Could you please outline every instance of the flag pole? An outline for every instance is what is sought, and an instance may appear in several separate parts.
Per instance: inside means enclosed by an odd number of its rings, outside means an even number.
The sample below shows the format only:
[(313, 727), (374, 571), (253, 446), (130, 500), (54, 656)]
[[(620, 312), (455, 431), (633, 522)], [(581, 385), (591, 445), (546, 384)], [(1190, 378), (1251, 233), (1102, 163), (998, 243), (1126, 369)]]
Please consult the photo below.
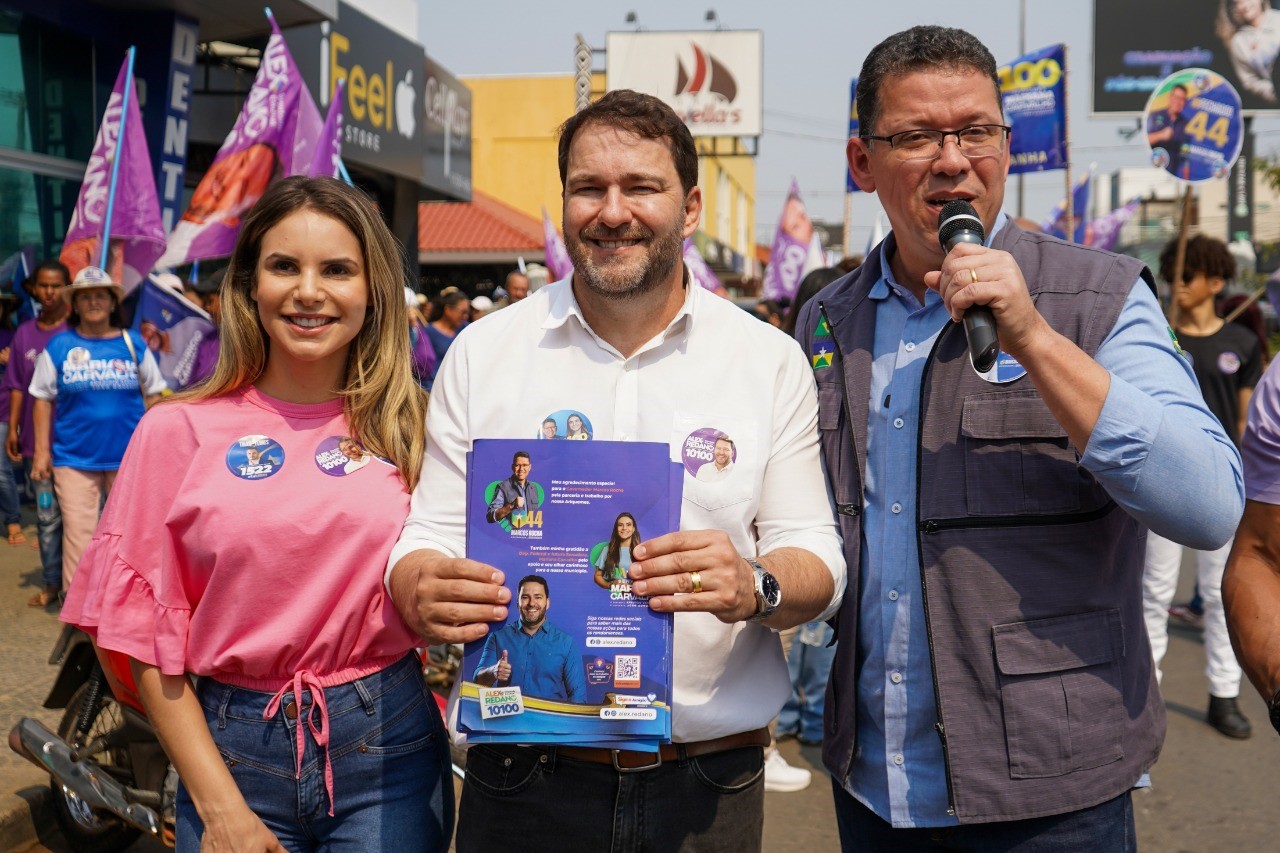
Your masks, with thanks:
[(844, 257), (848, 257), (851, 252), (851, 235), (852, 193), (846, 192), (844, 200), (844, 217), (842, 241), (842, 249)]
[(1070, 231), (1066, 235), (1068, 242), (1074, 242), (1075, 234), (1075, 219), (1071, 162), (1070, 133), (1070, 114), (1067, 72), (1069, 65), (1069, 47), (1064, 42), (1063, 49), (1063, 96), (1064, 106), (1063, 115), (1064, 119), (1063, 134), (1067, 152), (1065, 168), (1066, 196), (1065, 221)]
[(1169, 325), (1176, 331), (1179, 319), (1179, 306), (1176, 297), (1176, 289), (1181, 283), (1184, 269), (1185, 257), (1192, 197), (1192, 184), (1187, 182), (1183, 198), (1178, 239), (1175, 257), (1174, 272), (1172, 280), (1168, 313)]
[(127, 51), (127, 68), (120, 117), (118, 124), (116, 145), (114, 151), (107, 203), (104, 219), (99, 267), (103, 269), (107, 269), (113, 209), (117, 188), (122, 151), (125, 142), (127, 118), (133, 86), (133, 75), (135, 47), (131, 46)]

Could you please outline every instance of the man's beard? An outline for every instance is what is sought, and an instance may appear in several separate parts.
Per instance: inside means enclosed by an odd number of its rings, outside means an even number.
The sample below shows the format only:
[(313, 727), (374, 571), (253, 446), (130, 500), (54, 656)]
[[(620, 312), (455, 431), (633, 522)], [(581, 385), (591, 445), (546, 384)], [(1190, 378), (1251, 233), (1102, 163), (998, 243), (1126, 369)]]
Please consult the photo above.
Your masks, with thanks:
[[(651, 292), (669, 277), (681, 261), (683, 245), (683, 210), (679, 218), (673, 223), (671, 229), (658, 235), (638, 223), (631, 228), (615, 231), (599, 227), (584, 229), (581, 236), (565, 230), (566, 249), (572, 261), (575, 274), (594, 293), (607, 298), (624, 299), (640, 296)], [(593, 263), (586, 240), (628, 240), (637, 239), (647, 241), (647, 253), (638, 266), (623, 261), (611, 262), (598, 266)]]

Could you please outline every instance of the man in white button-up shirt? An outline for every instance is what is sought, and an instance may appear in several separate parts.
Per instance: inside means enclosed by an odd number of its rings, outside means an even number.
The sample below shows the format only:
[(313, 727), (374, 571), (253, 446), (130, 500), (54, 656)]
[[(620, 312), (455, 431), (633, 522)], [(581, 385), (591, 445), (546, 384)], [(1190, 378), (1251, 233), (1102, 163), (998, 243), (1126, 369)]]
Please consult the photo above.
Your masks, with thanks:
[[(624, 91), (610, 93), (565, 124), (560, 143), (564, 234), (576, 274), (461, 332), (440, 368), (429, 410), (427, 458), (401, 539), (389, 558), (388, 587), (404, 619), (431, 642), (466, 642), (486, 636), (490, 622), (508, 619), (509, 597), (498, 569), (465, 559), (465, 459), (473, 439), (537, 437), (551, 415), (572, 411), (587, 422), (595, 440), (663, 441), (686, 470), (680, 530), (636, 546), (629, 571), (635, 595), (648, 598), (651, 609), (675, 613), (673, 742), (658, 755), (601, 749), (478, 745), (471, 747), (460, 815), (457, 850), (526, 849), (760, 849), (763, 815), (762, 746), (768, 743), (767, 725), (789, 695), (789, 682), (776, 631), (831, 614), (843, 594), (845, 570), (832, 504), (821, 467), (814, 379), (802, 351), (789, 337), (691, 283), (681, 261), (682, 243), (697, 227), (702, 205), (693, 139), (674, 111), (653, 97)], [(708, 483), (698, 476), (724, 437), (732, 437), (731, 475)], [(498, 390), (491, 379), (518, 352), (525, 380), (516, 396)]]

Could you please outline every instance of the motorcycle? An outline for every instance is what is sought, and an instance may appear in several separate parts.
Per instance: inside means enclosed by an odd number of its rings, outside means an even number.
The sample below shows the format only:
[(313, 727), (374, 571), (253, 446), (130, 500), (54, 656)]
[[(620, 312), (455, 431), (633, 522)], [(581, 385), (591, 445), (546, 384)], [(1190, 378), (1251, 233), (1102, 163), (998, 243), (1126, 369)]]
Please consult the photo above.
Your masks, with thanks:
[(55, 818), (71, 848), (79, 853), (116, 853), (129, 847), (143, 832), (174, 846), (174, 806), (179, 778), (163, 750), (139, 700), (128, 658), (120, 653), (96, 649), (88, 636), (74, 626), (65, 626), (48, 662), (60, 668), (43, 707), (64, 710), (56, 734), (34, 719), (23, 717), (9, 735), (9, 747), (50, 774)]

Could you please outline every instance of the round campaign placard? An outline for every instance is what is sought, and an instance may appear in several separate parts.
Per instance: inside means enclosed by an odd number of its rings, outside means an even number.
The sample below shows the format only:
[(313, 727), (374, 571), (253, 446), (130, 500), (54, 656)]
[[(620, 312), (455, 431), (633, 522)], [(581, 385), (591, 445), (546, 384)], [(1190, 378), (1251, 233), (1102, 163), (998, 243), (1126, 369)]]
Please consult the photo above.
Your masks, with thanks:
[(349, 436), (335, 436), (324, 438), (317, 446), (315, 454), (316, 465), (323, 473), (336, 477), (346, 476), (364, 468), (374, 459), (373, 455), (362, 447), (359, 442)]
[(279, 443), (265, 435), (247, 435), (235, 441), (227, 451), (226, 462), (231, 473), (240, 479), (249, 480), (261, 480), (274, 475), (283, 465), (285, 454)]
[(716, 446), (718, 441), (726, 441), (730, 450), (729, 462), (733, 463), (737, 462), (737, 450), (729, 436), (722, 431), (709, 427), (704, 427), (694, 431), (687, 436), (682, 447), (682, 458), (684, 466), (690, 475), (696, 478), (702, 466), (715, 461)]
[(978, 374), (986, 381), (993, 384), (1007, 384), (1025, 376), (1027, 371), (1016, 359), (1002, 352), (998, 352), (996, 361), (988, 372)]
[(1147, 142), (1151, 150), (1152, 163), (1182, 181), (1193, 183), (1225, 178), (1240, 152), (1243, 139), (1243, 121), (1239, 94), (1225, 78), (1213, 71), (1201, 68), (1192, 68), (1176, 72), (1165, 79), (1154, 91), (1148, 102), (1144, 116)]

